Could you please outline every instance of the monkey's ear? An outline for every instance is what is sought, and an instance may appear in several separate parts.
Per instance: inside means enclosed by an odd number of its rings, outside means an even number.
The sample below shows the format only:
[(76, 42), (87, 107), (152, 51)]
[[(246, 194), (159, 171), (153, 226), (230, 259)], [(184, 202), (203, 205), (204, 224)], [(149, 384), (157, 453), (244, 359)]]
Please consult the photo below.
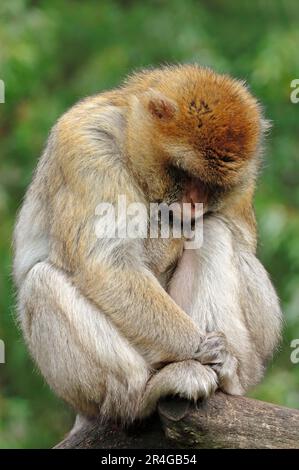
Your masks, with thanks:
[(151, 89), (144, 94), (145, 103), (146, 107), (149, 112), (155, 119), (167, 121), (172, 119), (177, 111), (177, 106), (175, 102), (158, 91), (153, 89)]

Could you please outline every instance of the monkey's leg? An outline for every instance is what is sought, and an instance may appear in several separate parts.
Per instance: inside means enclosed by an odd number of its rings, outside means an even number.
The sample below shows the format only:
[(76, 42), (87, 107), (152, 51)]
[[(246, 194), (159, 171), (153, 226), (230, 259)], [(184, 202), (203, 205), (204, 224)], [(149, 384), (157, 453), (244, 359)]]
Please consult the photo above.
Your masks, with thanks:
[(35, 265), (28, 274), (20, 291), (19, 302), (19, 313), (21, 325), (31, 352), (46, 380), (56, 393), (72, 405), (78, 411), (86, 415), (100, 414), (104, 418), (119, 418), (124, 422), (128, 422), (135, 418), (139, 408), (139, 403), (150, 373), (149, 367), (139, 353), (122, 337), (104, 314), (81, 295), (78, 289), (73, 285), (65, 274), (46, 262), (42, 262)]

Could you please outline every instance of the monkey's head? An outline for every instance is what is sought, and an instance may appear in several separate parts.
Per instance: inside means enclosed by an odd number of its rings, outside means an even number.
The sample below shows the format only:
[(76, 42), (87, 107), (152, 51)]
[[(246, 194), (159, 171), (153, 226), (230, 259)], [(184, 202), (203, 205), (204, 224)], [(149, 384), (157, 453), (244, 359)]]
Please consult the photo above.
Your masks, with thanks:
[[(259, 150), (262, 134), (267, 124), (262, 119), (260, 106), (242, 83), (226, 75), (219, 75), (208, 69), (189, 65), (170, 67), (145, 73), (133, 77), (132, 81), (139, 91), (135, 96), (129, 121), (129, 137), (137, 150), (133, 163), (147, 174), (147, 185), (158, 183), (154, 180), (161, 178), (161, 190), (168, 173), (186, 181), (189, 179), (206, 193), (214, 194), (228, 192), (238, 186), (245, 185), (254, 179), (259, 160)], [(134, 125), (130, 127), (130, 119)]]

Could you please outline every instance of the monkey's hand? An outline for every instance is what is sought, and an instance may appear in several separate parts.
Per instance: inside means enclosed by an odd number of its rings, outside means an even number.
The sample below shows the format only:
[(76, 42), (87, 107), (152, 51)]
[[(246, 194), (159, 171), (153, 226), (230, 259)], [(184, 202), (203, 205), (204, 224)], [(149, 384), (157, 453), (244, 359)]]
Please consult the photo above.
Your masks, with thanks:
[(219, 386), (226, 393), (239, 395), (244, 393), (244, 389), (241, 385), (238, 374), (238, 362), (235, 356), (230, 352), (227, 340), (224, 334), (220, 332), (211, 332), (206, 334), (205, 338), (202, 343), (200, 350), (197, 356), (197, 359), (201, 364), (210, 366), (217, 374), (218, 378)]
[(165, 366), (153, 375), (148, 382), (143, 396), (141, 402), (140, 416), (145, 417), (153, 412), (159, 399), (168, 396), (179, 396), (195, 402), (200, 399), (207, 398), (216, 391), (218, 386), (217, 373), (209, 366), (205, 366), (195, 360), (187, 360), (169, 364)]

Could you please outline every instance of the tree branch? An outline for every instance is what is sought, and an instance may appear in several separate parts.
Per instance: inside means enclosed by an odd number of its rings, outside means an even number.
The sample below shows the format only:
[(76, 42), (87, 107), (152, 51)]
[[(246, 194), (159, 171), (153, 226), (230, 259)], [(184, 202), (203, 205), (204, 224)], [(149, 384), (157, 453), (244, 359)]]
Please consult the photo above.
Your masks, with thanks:
[(141, 448), (154, 449), (199, 448), (299, 448), (299, 410), (291, 409), (248, 398), (231, 396), (219, 392), (209, 400), (195, 406), (184, 400), (171, 398), (160, 402), (157, 413), (153, 417), (137, 426), (132, 427), (125, 431), (116, 426), (103, 426), (96, 420), (90, 421), (75, 433), (67, 437), (55, 448), (61, 448), (136, 449)]

